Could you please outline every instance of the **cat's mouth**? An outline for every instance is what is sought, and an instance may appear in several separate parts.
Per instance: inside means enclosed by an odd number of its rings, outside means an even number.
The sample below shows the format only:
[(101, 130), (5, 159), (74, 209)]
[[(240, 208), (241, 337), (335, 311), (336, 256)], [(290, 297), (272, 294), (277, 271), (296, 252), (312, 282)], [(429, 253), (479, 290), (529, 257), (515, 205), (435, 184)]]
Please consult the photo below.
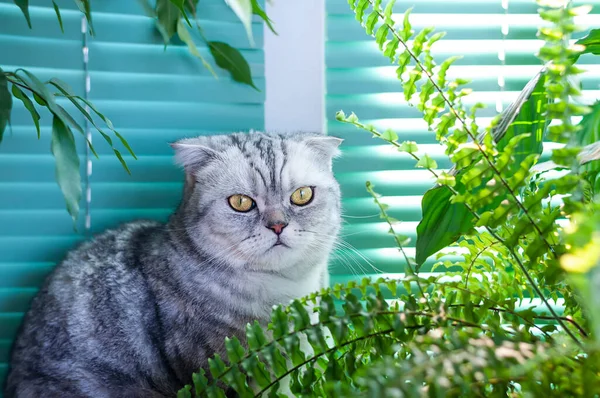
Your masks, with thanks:
[(278, 238), (276, 242), (275, 242), (271, 248), (271, 249), (279, 246), (283, 247), (290, 248), (290, 246), (286, 244)]

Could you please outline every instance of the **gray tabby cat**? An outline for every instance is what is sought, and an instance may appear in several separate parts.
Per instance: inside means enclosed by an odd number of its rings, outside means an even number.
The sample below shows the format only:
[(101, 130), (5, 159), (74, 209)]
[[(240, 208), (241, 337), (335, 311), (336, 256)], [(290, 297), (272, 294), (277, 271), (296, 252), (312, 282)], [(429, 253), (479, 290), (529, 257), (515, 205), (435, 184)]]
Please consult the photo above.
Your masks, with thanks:
[(214, 353), (224, 353), (224, 337), (231, 336), (243, 337), (246, 324), (256, 319), (266, 325), (273, 305), (304, 295), (328, 285), (327, 261), (340, 226), (340, 190), (331, 170), (332, 158), (337, 155), (340, 139), (315, 134), (269, 135), (261, 133), (239, 134), (203, 137), (182, 140), (173, 145), (178, 163), (184, 166), (186, 177), (182, 202), (166, 225), (152, 222), (134, 222), (104, 233), (70, 253), (49, 277), (32, 304), (14, 346), (5, 397), (154, 397), (173, 396)]

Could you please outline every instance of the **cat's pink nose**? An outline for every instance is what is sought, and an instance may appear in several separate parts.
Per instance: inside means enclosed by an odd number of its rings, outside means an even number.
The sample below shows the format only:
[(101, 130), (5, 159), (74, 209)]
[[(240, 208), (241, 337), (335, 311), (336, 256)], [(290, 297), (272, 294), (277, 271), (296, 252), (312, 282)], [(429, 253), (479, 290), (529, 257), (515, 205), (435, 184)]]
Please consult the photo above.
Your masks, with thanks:
[(267, 229), (268, 228), (272, 230), (278, 235), (280, 235), (281, 234), (283, 230), (288, 224), (283, 222), (274, 222), (276, 223), (271, 223), (267, 225)]

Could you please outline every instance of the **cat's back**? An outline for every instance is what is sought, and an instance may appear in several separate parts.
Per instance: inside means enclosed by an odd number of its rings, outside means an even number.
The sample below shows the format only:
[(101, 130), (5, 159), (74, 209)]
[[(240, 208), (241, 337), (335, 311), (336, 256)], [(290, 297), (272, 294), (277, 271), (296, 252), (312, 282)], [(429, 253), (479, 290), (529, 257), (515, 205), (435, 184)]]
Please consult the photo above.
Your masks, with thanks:
[[(159, 361), (151, 336), (146, 332), (152, 329), (156, 321), (152, 294), (148, 287), (140, 260), (144, 253), (154, 251), (163, 229), (159, 223), (142, 221), (128, 224), (105, 232), (68, 253), (64, 260), (51, 274), (32, 303), (14, 345), (7, 387), (8, 397), (20, 388), (33, 388), (38, 384), (43, 385), (50, 380), (65, 380), (64, 386), (75, 386), (90, 370), (102, 379), (122, 379), (125, 385), (130, 378), (140, 377), (136, 364), (142, 361), (151, 364)], [(73, 377), (74, 384), (66, 382)], [(94, 390), (99, 386), (88, 386)]]

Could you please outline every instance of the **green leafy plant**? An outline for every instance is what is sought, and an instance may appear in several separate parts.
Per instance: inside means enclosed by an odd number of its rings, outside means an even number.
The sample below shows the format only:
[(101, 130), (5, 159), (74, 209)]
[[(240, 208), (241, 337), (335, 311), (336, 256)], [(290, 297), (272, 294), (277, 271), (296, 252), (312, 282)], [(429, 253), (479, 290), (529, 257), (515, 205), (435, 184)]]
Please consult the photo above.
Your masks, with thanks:
[[(126, 140), (114, 127), (111, 121), (88, 100), (75, 94), (66, 83), (56, 78), (43, 82), (30, 71), (20, 68), (14, 71), (4, 71), (0, 68), (0, 144), (9, 122), (14, 98), (21, 101), (30, 114), (40, 139), (39, 108), (45, 108), (53, 116), (51, 146), (51, 150), (56, 162), (55, 171), (56, 179), (65, 200), (68, 213), (75, 223), (79, 214), (79, 203), (82, 195), (81, 178), (79, 171), (80, 163), (76, 148), (73, 130), (83, 135), (91, 152), (98, 158), (96, 150), (87, 136), (87, 132), (61, 104), (61, 100), (66, 99), (103, 138), (111, 147), (115, 155), (126, 171), (130, 171), (120, 150), (113, 143), (114, 138), (118, 139), (127, 152), (136, 160), (136, 155)], [(195, 20), (198, 33), (207, 46), (217, 66), (229, 71), (234, 80), (258, 89), (253, 82), (249, 65), (241, 53), (226, 43), (218, 41), (209, 41), (205, 38), (197, 18), (196, 11), (198, 0), (156, 0), (154, 6), (145, 0), (141, 2), (147, 13), (156, 20), (156, 25), (163, 37), (166, 47), (175, 34), (186, 44), (193, 55), (200, 59), (206, 68), (216, 75), (211, 65), (201, 54), (195, 44), (189, 29), (192, 25), (191, 20)], [(257, 15), (267, 23), (271, 30), (275, 32), (272, 23), (257, 0), (224, 0), (242, 22), (248, 34), (249, 40), (253, 43), (251, 25), (252, 15)], [(89, 0), (75, 0), (76, 5), (85, 17), (90, 35), (94, 34), (91, 5)], [(14, 0), (15, 5), (20, 8), (29, 27), (32, 28), (28, 0)], [(60, 29), (64, 32), (60, 8), (53, 0), (53, 5)]]
[[(394, 21), (393, 1), (384, 6), (381, 0), (349, 0), (349, 4), (368, 34), (373, 35), (383, 55), (395, 64), (406, 100), (417, 108), (455, 166), (442, 172), (433, 158), (421, 152), (415, 142), (399, 142), (395, 131), (379, 131), (373, 126), (361, 123), (357, 115), (339, 112), (336, 119), (355, 126), (390, 145), (436, 177), (438, 185), (423, 196), (423, 218), (418, 230), (415, 260), (403, 250), (409, 239), (397, 233), (396, 221), (387, 214), (388, 207), (368, 181), (366, 186), (404, 259), (405, 276), (396, 280), (380, 279), (337, 285), (273, 310), (270, 325), (248, 324), (245, 341), (226, 339), (226, 358), (212, 357), (207, 368), (193, 375), (193, 383), (180, 390), (179, 397), (223, 397), (225, 387), (234, 389), (241, 397), (282, 396), (289, 391), (297, 396), (407, 396), (595, 396), (600, 394), (600, 358), (598, 354), (600, 270), (600, 236), (597, 199), (589, 192), (591, 173), (584, 166), (598, 160), (599, 147), (593, 141), (597, 130), (597, 106), (591, 109), (572, 100), (581, 93), (570, 77), (583, 72), (574, 63), (582, 52), (593, 52), (591, 41), (570, 44), (569, 37), (577, 28), (572, 17), (588, 12), (590, 7), (572, 7), (569, 2), (540, 2), (540, 16), (550, 24), (539, 29), (539, 35), (545, 42), (538, 55), (545, 65), (510, 107), (485, 128), (479, 126), (477, 114), (484, 104), (464, 105), (463, 99), (472, 93), (464, 79), (449, 80), (446, 75), (456, 56), (437, 64), (430, 49), (443, 35), (430, 28), (414, 33), (408, 9), (401, 24)], [(419, 266), (437, 251), (437, 273), (425, 278), (419, 275)], [(557, 144), (544, 168), (538, 162), (546, 140)], [(584, 116), (580, 123), (574, 123), (574, 116)]]
[[(235, 81), (248, 85), (258, 90), (253, 81), (249, 65), (241, 53), (235, 48), (224, 42), (208, 40), (204, 34), (198, 19), (197, 10), (198, 0), (187, 0), (183, 1), (171, 0), (156, 0), (153, 6), (149, 0), (139, 0), (149, 16), (155, 19), (156, 25), (163, 38), (165, 47), (170, 44), (175, 36), (187, 45), (190, 53), (201, 61), (204, 66), (216, 77), (218, 77), (211, 65), (198, 49), (194, 39), (194, 35), (207, 47), (217, 66), (228, 71)], [(252, 30), (252, 16), (257, 15), (265, 22), (272, 32), (276, 34), (272, 22), (257, 0), (224, 0), (244, 25), (250, 44), (254, 45)], [(192, 29), (192, 20), (194, 20), (196, 29)]]

